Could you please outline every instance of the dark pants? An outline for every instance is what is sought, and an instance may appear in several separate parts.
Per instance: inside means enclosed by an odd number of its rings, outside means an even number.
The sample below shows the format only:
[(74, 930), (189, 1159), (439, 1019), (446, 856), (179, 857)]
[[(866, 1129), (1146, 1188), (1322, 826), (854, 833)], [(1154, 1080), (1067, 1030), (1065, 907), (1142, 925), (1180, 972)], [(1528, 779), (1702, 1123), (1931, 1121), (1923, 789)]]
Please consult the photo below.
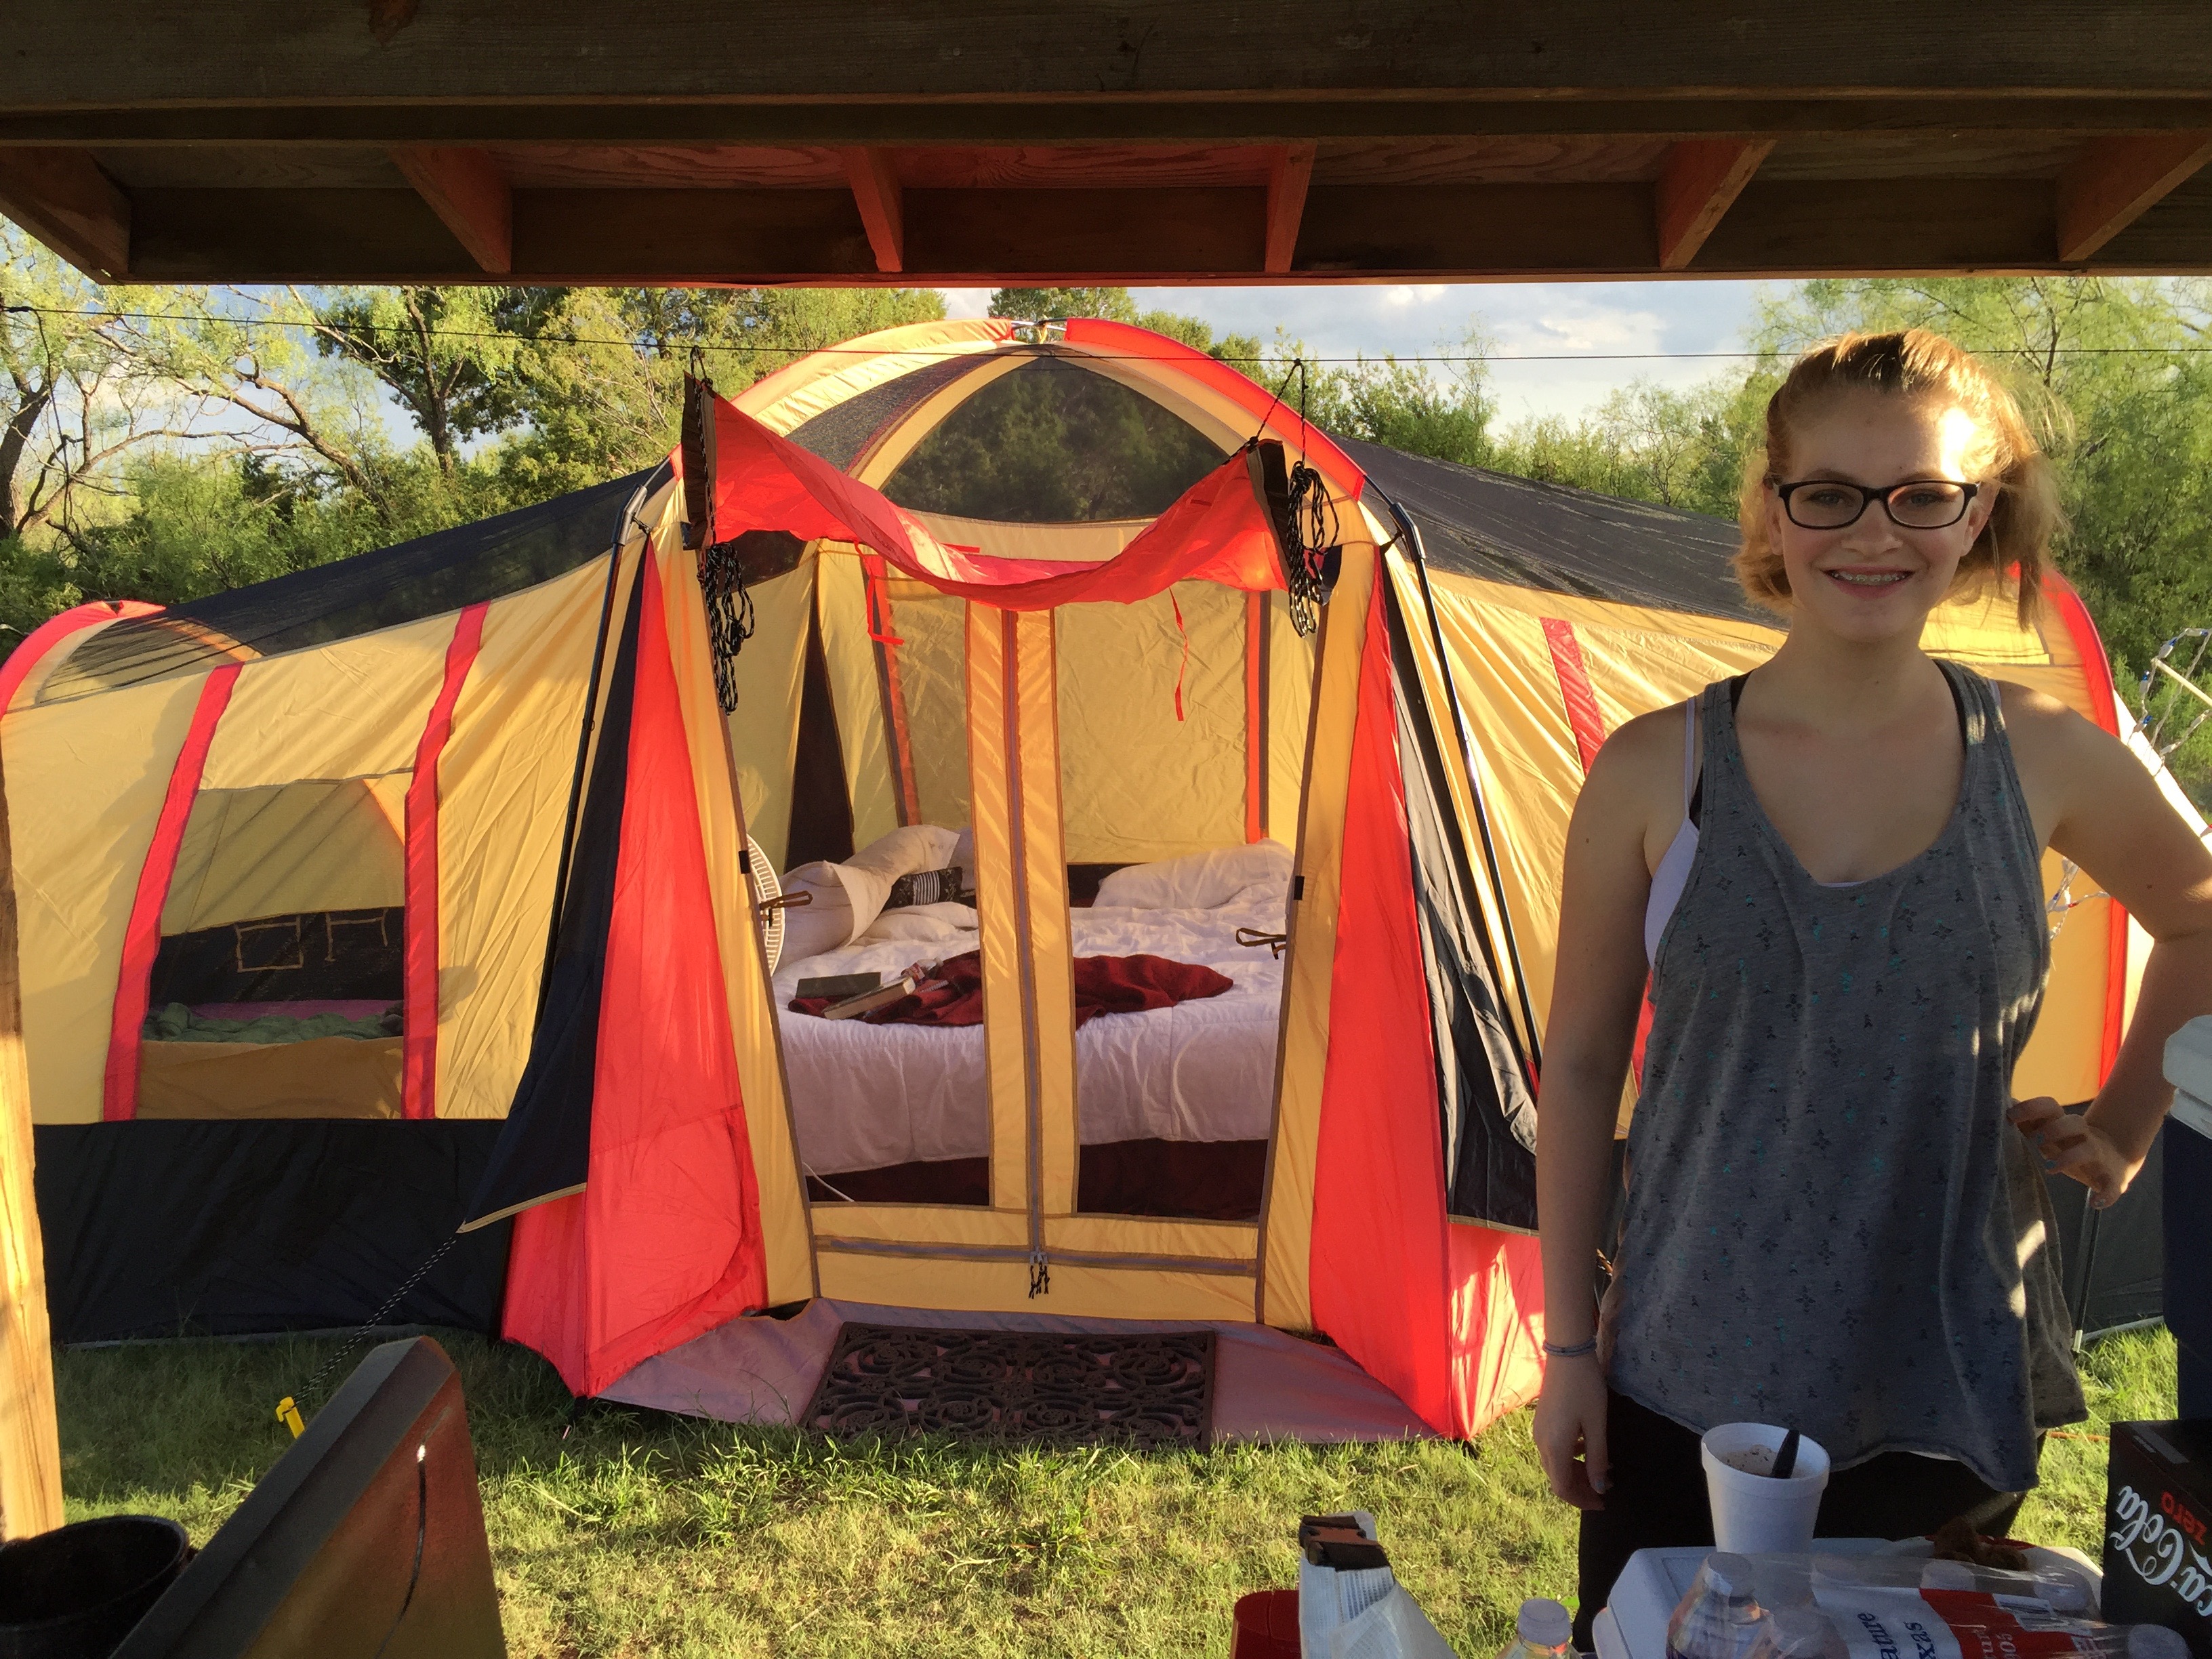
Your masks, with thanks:
[[(1618, 1395), (1609, 1395), (1607, 1417), (1608, 1486), (1602, 1510), (1583, 1512), (1581, 1522), (1576, 1645), (1585, 1653), (1595, 1650), (1589, 1625), (1631, 1555), (1639, 1548), (1711, 1545), (1713, 1537), (1698, 1434)], [(1994, 1492), (1960, 1462), (1891, 1451), (1831, 1474), (1822, 1498), (1815, 1534), (1823, 1537), (1907, 1538), (1929, 1534), (1955, 1516), (1965, 1516), (1984, 1534), (2004, 1535), (2026, 1495)]]

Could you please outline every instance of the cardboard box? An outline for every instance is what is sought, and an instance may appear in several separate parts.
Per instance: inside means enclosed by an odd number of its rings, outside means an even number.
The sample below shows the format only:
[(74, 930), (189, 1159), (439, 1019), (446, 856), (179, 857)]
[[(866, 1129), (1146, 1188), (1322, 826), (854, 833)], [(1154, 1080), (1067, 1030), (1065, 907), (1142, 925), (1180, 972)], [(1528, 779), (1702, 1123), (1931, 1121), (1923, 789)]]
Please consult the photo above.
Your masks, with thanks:
[(2196, 1659), (2212, 1659), (2212, 1419), (2115, 1424), (2110, 1443), (2101, 1612), (2108, 1623), (2156, 1623), (2176, 1631), (2187, 1640)]

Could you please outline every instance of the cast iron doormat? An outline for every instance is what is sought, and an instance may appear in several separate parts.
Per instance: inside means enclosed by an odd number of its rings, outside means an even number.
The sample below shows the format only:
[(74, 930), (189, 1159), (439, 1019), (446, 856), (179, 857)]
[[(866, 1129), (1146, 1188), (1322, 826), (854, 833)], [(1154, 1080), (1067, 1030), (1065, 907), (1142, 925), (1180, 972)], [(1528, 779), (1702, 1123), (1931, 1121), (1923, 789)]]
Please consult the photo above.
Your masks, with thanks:
[(1112, 1444), (1146, 1449), (1206, 1448), (1210, 1434), (1215, 1342), (1212, 1331), (1121, 1335), (1067, 1335), (846, 1323), (801, 1423), (803, 1426), (837, 1435), (944, 1432), (996, 1442), (1060, 1447)]

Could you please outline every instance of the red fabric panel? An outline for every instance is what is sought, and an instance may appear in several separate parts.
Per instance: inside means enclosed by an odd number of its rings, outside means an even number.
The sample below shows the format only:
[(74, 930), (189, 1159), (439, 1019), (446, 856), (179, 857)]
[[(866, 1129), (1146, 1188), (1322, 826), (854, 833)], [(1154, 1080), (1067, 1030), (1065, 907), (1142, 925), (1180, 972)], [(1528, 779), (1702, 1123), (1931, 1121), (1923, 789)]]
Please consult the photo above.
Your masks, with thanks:
[(1066, 322), (1066, 341), (1109, 356), (1172, 364), (1178, 372), (1239, 404), (1250, 416), (1255, 431), (1266, 421), (1276, 434), (1297, 447), (1356, 497), (1362, 492), (1365, 480), (1364, 471), (1319, 428), (1300, 423), (1295, 405), (1281, 403), (1268, 388), (1233, 367), (1194, 349), (1134, 325), (1097, 319), (1071, 319)]
[(4, 715), (26, 678), (54, 648), (76, 632), (116, 621), (157, 613), (165, 607), (136, 600), (85, 602), (51, 617), (22, 639), (0, 666), (0, 717)]
[(1606, 737), (1597, 702), (1571, 624), (1562, 619), (1546, 617), (1541, 621), (1583, 771), (1586, 775)]
[(1543, 1294), (1540, 1254), (1537, 1238), (1457, 1221), (1449, 1225), (1452, 1433), (1472, 1437), (1504, 1414), (1535, 1398), (1542, 1378)]
[(583, 1193), (526, 1210), (516, 1220), (505, 1310), (505, 1333), (546, 1354), (574, 1392), (591, 1396), (643, 1360), (764, 1304), (767, 1291), (757, 1187), (731, 1031), (691, 765), (667, 639), (658, 559), (647, 561), (617, 884), (605, 961), (593, 1095), (588, 1184)]
[[(1093, 956), (1073, 959), (1077, 1027), (1100, 1015), (1144, 1012), (1222, 994), (1233, 988), (1233, 981), (1212, 969), (1145, 954), (1124, 957)], [(913, 994), (855, 1017), (870, 1024), (902, 1024), (939, 1026), (973, 1026), (984, 1021), (984, 999), (980, 952), (969, 951), (945, 960)], [(793, 1012), (817, 1016), (833, 1004), (830, 998), (794, 998), (788, 1006)]]
[(454, 706), (480, 647), (487, 602), (461, 611), (447, 654), (443, 682), (420, 739), (404, 806), (403, 1116), (411, 1119), (435, 1116), (434, 1079), (439, 1010), (440, 934), (438, 832), (438, 765), (451, 731)]
[(1384, 610), (1388, 584), (1377, 581), (1368, 620), (1344, 831), (1342, 893), (1330, 999), (1330, 1028), (1319, 1123), (1310, 1270), (1315, 1324), (1438, 1432), (1450, 1433), (1446, 1205), (1437, 1074), (1414, 897)]
[[(874, 490), (771, 431), (724, 400), (716, 408), (715, 529), (724, 538), (750, 530), (781, 530), (805, 538), (825, 538), (862, 544), (906, 574), (949, 595), (983, 601), (1009, 611), (1037, 611), (1079, 601), (1134, 601), (1163, 592), (1177, 580), (1201, 579), (1252, 592), (1283, 586), (1274, 536), (1252, 489), (1245, 459), (1237, 454), (1200, 480), (1115, 558), (1097, 564), (997, 561), (944, 547), (915, 520)], [(670, 458), (680, 477), (681, 450)]]
[(160, 945), (160, 918), (209, 750), (240, 669), (234, 664), (213, 671), (204, 684), (184, 744), (179, 752), (140, 877), (126, 928), (111, 1027), (111, 1039), (103, 1081), (103, 1120), (128, 1121), (136, 1115), (142, 1030), (148, 1011), (150, 975)]
[[(2079, 595), (2055, 569), (2046, 574), (2045, 593), (2057, 612), (2081, 659), (2089, 700), (2097, 726), (2118, 737), (2120, 732), (2117, 696), (2107, 654), (2094, 622)], [(2100, 1045), (2100, 1082), (2108, 1075), (2118, 1058), (2124, 1032), (2129, 936), (2128, 915), (2116, 900), (2109, 903), (2108, 966), (2103, 1035)]]
[[(1572, 624), (1562, 619), (1546, 617), (1541, 621), (1583, 772), (1586, 775), (1607, 734)], [(1648, 976), (1645, 1000), (1640, 1004), (1631, 1059), (1632, 1073), (1640, 1087), (1642, 1064), (1652, 1018)]]

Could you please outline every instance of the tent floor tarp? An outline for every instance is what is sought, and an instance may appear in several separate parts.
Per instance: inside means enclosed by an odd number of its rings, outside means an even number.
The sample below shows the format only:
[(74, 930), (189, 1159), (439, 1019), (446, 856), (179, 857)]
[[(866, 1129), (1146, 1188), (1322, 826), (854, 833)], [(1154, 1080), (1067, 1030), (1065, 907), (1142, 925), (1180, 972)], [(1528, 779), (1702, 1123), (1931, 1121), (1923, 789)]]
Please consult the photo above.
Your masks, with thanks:
[(844, 1322), (1067, 1334), (1126, 1334), (1211, 1328), (1218, 1334), (1212, 1434), (1214, 1441), (1303, 1441), (1333, 1443), (1434, 1437), (1434, 1432), (1385, 1387), (1337, 1348), (1251, 1324), (1151, 1322), (917, 1310), (817, 1298), (789, 1319), (751, 1316), (732, 1321), (635, 1367), (599, 1396), (627, 1404), (737, 1423), (790, 1425), (813, 1395)]

